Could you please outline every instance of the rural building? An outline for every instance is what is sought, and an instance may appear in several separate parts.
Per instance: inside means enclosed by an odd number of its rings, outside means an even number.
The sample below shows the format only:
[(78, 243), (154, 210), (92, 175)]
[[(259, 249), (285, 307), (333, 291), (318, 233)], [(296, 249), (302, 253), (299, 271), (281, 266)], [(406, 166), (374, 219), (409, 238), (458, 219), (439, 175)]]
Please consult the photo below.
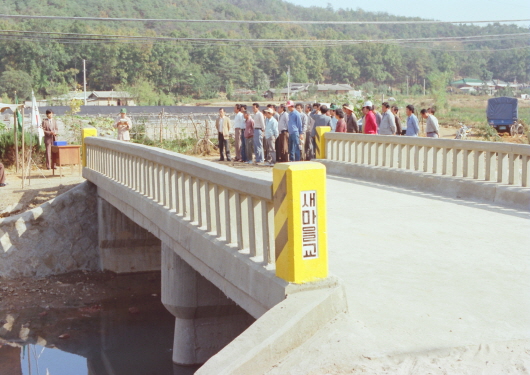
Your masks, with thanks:
[(135, 106), (136, 104), (133, 97), (130, 93), (123, 91), (92, 91), (88, 96), (87, 92), (87, 105), (102, 106)]
[(489, 81), (484, 81), (479, 79), (469, 78), (464, 78), (459, 80), (451, 82), (450, 86), (456, 86), (460, 92), (472, 93), (477, 92), (486, 92), (490, 95), (492, 95), (498, 90), (508, 88), (512, 88), (516, 89), (519, 85), (515, 83), (511, 83), (493, 79)]
[[(360, 91), (355, 91), (351, 85), (347, 84), (322, 84), (300, 83), (292, 83), (290, 86), (290, 94), (291, 98), (296, 98), (297, 94), (315, 90), (317, 96), (328, 95), (348, 94), (356, 96), (360, 95)], [(288, 88), (283, 88), (281, 89), (268, 89), (263, 95), (265, 98), (277, 100), (287, 100)]]
[(354, 90), (354, 89), (351, 85), (347, 84), (318, 84), (317, 87), (317, 93), (320, 94), (324, 94), (324, 93), (337, 95), (338, 94), (353, 94)]
[[(130, 93), (121, 91), (94, 91), (86, 93), (87, 97), (87, 106), (135, 106), (136, 104), (134, 99)], [(37, 100), (37, 106), (68, 106), (72, 100), (77, 100), (84, 101), (85, 95), (83, 91), (72, 91), (65, 94), (45, 99)], [(31, 106), (32, 101), (25, 101), (26, 106)]]

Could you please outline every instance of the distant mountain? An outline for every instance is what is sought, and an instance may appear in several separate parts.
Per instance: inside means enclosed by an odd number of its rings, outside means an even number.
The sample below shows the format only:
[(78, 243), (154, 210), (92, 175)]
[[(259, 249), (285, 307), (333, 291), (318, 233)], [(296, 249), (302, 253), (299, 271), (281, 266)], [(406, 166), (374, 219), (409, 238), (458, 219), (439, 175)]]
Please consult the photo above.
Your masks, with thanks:
[[(0, 18), (0, 73), (6, 70), (20, 70), (30, 75), (35, 90), (42, 95), (55, 95), (68, 90), (75, 81), (81, 82), (82, 59), (86, 59), (88, 84), (91, 90), (133, 89), (150, 104), (170, 104), (186, 96), (213, 97), (220, 91), (231, 92), (235, 86), (259, 90), (286, 85), (286, 67), (290, 67), (292, 82), (339, 82), (357, 85), (368, 82), (378, 85), (400, 87), (409, 79), (411, 90), (433, 74), (445, 73), (448, 79), (459, 76), (527, 82), (530, 76), (530, 40), (527, 35), (507, 38), (493, 36), (503, 34), (528, 33), (528, 29), (515, 26), (497, 24), (481, 26), (442, 24), (340, 25), (196, 23), (154, 22), (110, 22), (67, 20), (49, 20)], [(417, 21), (421, 19), (394, 16), (384, 13), (297, 6), (280, 0), (233, 0), (229, 1), (207, 0), (113, 0), (4, 0), (0, 8), (1, 14), (42, 15), (81, 17), (223, 20), (376, 21)], [(187, 41), (118, 42), (117, 37), (105, 42), (80, 34), (90, 34), (241, 39), (299, 39), (364, 40), (454, 37), (490, 35), (486, 40), (453, 40), (449, 43), (366, 43), (351, 45), (298, 47), (294, 42), (286, 47), (258, 46), (250, 42), (216, 44)], [(61, 36), (62, 41), (42, 32), (60, 32), (77, 34)], [(21, 34), (13, 31), (35, 31), (35, 34)], [(4, 94), (0, 81), (0, 95)]]

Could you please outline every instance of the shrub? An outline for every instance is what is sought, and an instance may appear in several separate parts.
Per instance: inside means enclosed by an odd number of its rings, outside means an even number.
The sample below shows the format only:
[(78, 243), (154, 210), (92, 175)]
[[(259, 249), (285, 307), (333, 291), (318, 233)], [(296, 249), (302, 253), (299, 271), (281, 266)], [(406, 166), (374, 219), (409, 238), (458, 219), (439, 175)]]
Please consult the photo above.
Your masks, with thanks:
[(488, 124), (481, 124), (475, 128), (476, 131), (478, 136), (487, 141), (498, 141), (502, 142), (502, 139), (494, 128)]

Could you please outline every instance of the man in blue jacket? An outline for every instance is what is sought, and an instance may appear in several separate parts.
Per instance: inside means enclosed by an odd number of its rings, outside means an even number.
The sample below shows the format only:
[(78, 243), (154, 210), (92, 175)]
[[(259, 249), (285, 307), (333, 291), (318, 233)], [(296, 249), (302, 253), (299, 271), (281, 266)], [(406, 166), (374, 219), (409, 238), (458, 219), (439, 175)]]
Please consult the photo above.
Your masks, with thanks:
[(406, 136), (418, 136), (419, 134), (419, 125), (418, 118), (415, 116), (414, 111), (414, 106), (412, 105), (407, 105), (406, 108), (406, 113), (408, 117), (407, 119), (407, 123)]
[(289, 113), (288, 127), (289, 139), (289, 149), (290, 161), (300, 161), (300, 150), (299, 146), (302, 135), (303, 127), (301, 117), (299, 112), (295, 110), (295, 106), (293, 101), (289, 100), (286, 105), (288, 109)]

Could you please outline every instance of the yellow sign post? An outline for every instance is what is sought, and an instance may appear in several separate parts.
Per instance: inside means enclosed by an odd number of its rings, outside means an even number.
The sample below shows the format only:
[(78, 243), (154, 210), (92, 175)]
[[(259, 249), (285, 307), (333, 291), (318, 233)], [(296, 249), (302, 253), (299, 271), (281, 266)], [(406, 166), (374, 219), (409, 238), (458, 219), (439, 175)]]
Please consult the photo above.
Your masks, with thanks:
[(87, 163), (86, 156), (87, 154), (85, 140), (86, 137), (93, 137), (91, 136), (97, 137), (97, 129), (95, 128), (84, 128), (81, 130), (82, 134), (82, 161), (83, 167), (86, 167)]
[(273, 192), (275, 220), (274, 224), (276, 257), (276, 276), (293, 283), (301, 284), (328, 277), (327, 231), (326, 214), (326, 170), (324, 165), (316, 162), (277, 163), (273, 170)]
[(326, 158), (325, 147), (325, 141), (324, 134), (331, 131), (331, 128), (327, 126), (320, 126), (316, 128), (315, 144), (316, 148), (315, 151), (315, 155), (316, 159), (324, 159)]

